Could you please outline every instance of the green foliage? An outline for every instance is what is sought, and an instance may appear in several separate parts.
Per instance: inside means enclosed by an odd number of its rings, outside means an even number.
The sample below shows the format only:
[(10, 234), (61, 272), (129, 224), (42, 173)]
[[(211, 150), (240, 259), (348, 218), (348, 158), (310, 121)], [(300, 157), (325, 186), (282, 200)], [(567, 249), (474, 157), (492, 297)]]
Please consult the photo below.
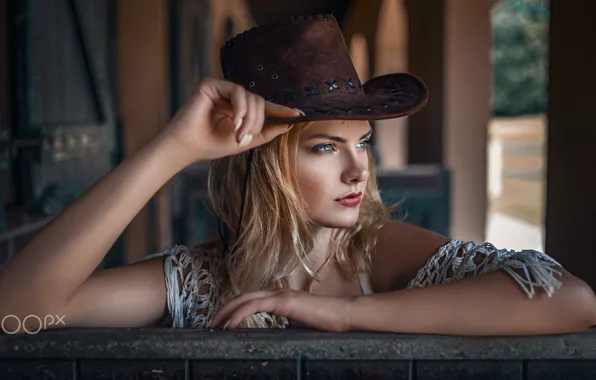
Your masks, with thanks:
[(548, 39), (549, 12), (547, 0), (504, 0), (495, 5), (492, 13), (493, 35), (493, 49), (492, 53), (493, 65), (493, 115), (498, 116), (512, 116), (542, 113), (546, 112), (547, 100), (547, 87)]

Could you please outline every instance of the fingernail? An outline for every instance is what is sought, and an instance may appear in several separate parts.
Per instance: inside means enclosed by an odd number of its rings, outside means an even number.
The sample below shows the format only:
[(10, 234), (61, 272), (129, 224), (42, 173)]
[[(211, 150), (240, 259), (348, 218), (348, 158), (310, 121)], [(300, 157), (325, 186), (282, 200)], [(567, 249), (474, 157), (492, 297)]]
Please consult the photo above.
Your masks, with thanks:
[(224, 324), (223, 329), (224, 330), (226, 330), (227, 327), (231, 321), (231, 319), (230, 319)]
[(238, 130), (241, 126), (243, 121), (243, 118), (238, 118), (240, 119), (237, 119), (234, 126), (234, 130), (235, 132), (238, 131)]
[(245, 134), (241, 139), (239, 143), (239, 147), (243, 147), (247, 145), (252, 141), (253, 137), (253, 135), (249, 133), (247, 134)]
[(302, 111), (298, 109), (293, 108), (295, 109), (294, 110), (300, 114), (300, 115), (305, 116), (305, 113)]

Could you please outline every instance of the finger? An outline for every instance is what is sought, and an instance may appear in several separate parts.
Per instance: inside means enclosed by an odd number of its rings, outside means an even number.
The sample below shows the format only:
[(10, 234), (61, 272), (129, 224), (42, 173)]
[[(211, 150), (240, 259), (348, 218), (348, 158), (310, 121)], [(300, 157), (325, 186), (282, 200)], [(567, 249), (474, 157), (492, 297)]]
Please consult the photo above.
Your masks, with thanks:
[(276, 137), (290, 130), (292, 125), (286, 124), (284, 125), (276, 125), (266, 126), (262, 127), (261, 133), (255, 136), (253, 140), (253, 145), (258, 146), (266, 143), (272, 140)]
[(277, 298), (275, 297), (263, 297), (261, 298), (253, 299), (243, 303), (236, 309), (229, 319), (229, 321), (226, 325), (226, 329), (233, 329), (237, 327), (244, 319), (258, 313), (270, 313), (277, 314), (276, 312), (277, 306), (276, 308)]
[(260, 134), (264, 124), (265, 118), (265, 101), (262, 97), (258, 96), (257, 98), (258, 108), (258, 115), (255, 129), (253, 131), (253, 135), (257, 135)]
[(265, 114), (267, 118), (288, 118), (302, 116), (305, 114), (302, 111), (277, 104), (276, 103), (266, 102), (265, 109)]
[(235, 313), (237, 308), (244, 303), (255, 299), (264, 298), (268, 295), (264, 295), (261, 297), (250, 297), (252, 298), (243, 297), (240, 299), (234, 300), (237, 302), (227, 304), (215, 313), (212, 321), (208, 325), (209, 328), (215, 328), (220, 326), (224, 323), (224, 329), (226, 328), (230, 321), (231, 316)]
[(259, 109), (258, 106), (258, 99), (256, 95), (247, 92), (247, 111), (241, 126), (238, 132), (237, 140), (241, 148), (249, 144), (254, 136), (254, 132), (258, 118)]
[(243, 123), (243, 120), (248, 110), (247, 97), (248, 92), (242, 87), (237, 84), (231, 94), (230, 100), (232, 105), (233, 113), (233, 118), (232, 120), (235, 133), (239, 130)]
[(210, 97), (215, 104), (221, 103), (221, 100), (231, 103), (233, 113), (232, 120), (233, 124), (238, 124), (247, 112), (246, 95), (248, 92), (242, 86), (227, 80), (208, 77), (201, 80), (201, 82), (197, 88), (199, 93), (202, 93)]
[[(249, 123), (250, 123), (247, 127), (247, 132), (254, 136), (259, 133), (262, 126), (262, 121), (260, 126), (259, 123), (260, 119), (261, 121), (261, 117), (264, 112), (264, 103), (263, 105), (264, 100), (259, 96), (251, 93), (250, 96), (251, 111), (252, 113), (250, 116)], [(263, 119), (264, 121), (264, 114)]]
[(230, 315), (238, 306), (247, 301), (253, 299), (260, 298), (268, 296), (272, 294), (272, 292), (266, 291), (257, 291), (243, 294), (236, 297), (219, 309), (215, 314), (212, 320), (207, 327), (216, 327), (223, 322), (228, 320)]

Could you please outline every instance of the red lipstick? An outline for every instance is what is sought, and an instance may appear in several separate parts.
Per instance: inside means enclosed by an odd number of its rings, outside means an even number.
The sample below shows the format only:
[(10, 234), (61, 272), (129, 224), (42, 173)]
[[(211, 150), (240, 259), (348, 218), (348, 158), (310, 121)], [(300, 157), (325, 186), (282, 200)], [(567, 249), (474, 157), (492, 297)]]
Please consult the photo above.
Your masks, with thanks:
[(362, 200), (362, 193), (363, 192), (360, 191), (356, 192), (351, 192), (345, 195), (344, 197), (336, 199), (337, 202), (344, 206), (349, 207), (354, 207), (360, 204)]

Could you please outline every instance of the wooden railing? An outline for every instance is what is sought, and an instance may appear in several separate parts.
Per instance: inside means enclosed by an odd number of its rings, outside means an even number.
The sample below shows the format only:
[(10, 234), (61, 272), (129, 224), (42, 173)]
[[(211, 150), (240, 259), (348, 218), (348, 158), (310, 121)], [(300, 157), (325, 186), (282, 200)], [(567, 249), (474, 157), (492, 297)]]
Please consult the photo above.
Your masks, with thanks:
[(227, 331), (176, 329), (95, 329), (58, 329), (20, 335), (0, 334), (0, 379), (256, 379), (520, 379), (593, 379), (596, 375), (596, 329), (574, 334), (522, 337), (468, 337), (355, 332), (343, 333), (327, 333), (305, 330), (245, 330)]

